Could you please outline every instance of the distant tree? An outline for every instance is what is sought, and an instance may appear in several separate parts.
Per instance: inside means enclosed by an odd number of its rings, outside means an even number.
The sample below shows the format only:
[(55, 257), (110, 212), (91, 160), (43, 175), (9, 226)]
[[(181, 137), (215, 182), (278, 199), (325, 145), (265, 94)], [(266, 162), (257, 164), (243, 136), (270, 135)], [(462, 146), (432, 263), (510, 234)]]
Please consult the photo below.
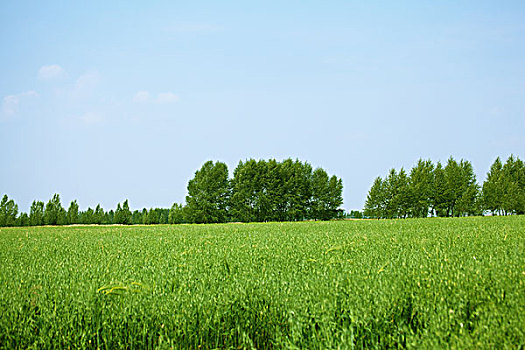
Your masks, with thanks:
[(129, 208), (128, 200), (126, 199), (123, 203), (122, 207), (121, 216), (121, 223), (124, 224), (128, 225), (132, 224), (132, 214)]
[(29, 221), (31, 226), (39, 226), (44, 224), (44, 203), (41, 201), (35, 201), (37, 200), (33, 201), (30, 208)]
[(65, 224), (67, 220), (66, 217), (67, 217), (65, 209), (61, 206), (60, 197), (58, 194), (54, 194), (53, 198), (49, 200), (45, 207), (44, 216), (44, 223), (47, 225), (61, 225)]
[(105, 213), (103, 209), (100, 204), (97, 204), (97, 205), (94, 212), (93, 219), (93, 224), (97, 224), (99, 225), (103, 223), (105, 218)]
[(106, 212), (104, 216), (104, 220), (103, 223), (106, 224), (113, 224), (114, 222), (114, 211), (112, 210), (110, 210)]
[(502, 170), (503, 178), (503, 188), (502, 207), (505, 214), (521, 214), (525, 213), (525, 170), (524, 163), (517, 157), (516, 160), (512, 154), (507, 160)]
[(365, 205), (363, 214), (368, 217), (377, 218), (386, 218), (386, 191), (384, 182), (381, 177), (377, 177), (374, 181), (368, 193)]
[(351, 210), (346, 216), (347, 218), (362, 219), (363, 217), (363, 213), (360, 211), (355, 210)]
[(329, 181), (330, 183), (329, 177), (325, 170), (321, 168), (318, 168), (313, 171), (311, 182), (312, 195), (311, 202), (310, 210), (312, 218), (316, 220), (326, 220), (329, 216), (329, 206), (330, 198)]
[(482, 190), (482, 195), (483, 209), (491, 211), (492, 215), (501, 214), (503, 209), (504, 185), (503, 166), (499, 157), (498, 156), (491, 166), (490, 170), (487, 174), (487, 178), (483, 185)]
[(146, 208), (143, 208), (142, 213), (142, 224), (147, 224), (148, 222), (148, 212)]
[(123, 213), (122, 208), (120, 203), (118, 203), (117, 206), (116, 211), (115, 209), (114, 222), (116, 224), (123, 224)]
[(68, 224), (78, 224), (79, 222), (79, 208), (78, 204), (76, 200), (75, 200), (71, 202), (67, 212), (67, 220)]
[(387, 218), (394, 218), (398, 217), (399, 207), (398, 199), (399, 195), (398, 179), (398, 175), (395, 169), (391, 169), (388, 175), (385, 179), (383, 184), (383, 188), (385, 192), (385, 214)]
[(153, 208), (149, 208), (151, 209), (148, 211), (147, 217), (146, 224), (151, 225), (159, 224), (160, 222), (160, 214), (158, 210)]
[(441, 217), (448, 216), (447, 205), (448, 207), (448, 186), (446, 177), (445, 170), (440, 162), (438, 162), (434, 170), (433, 182), (431, 204), (432, 206), (431, 211), (437, 216)]
[(228, 170), (226, 164), (221, 162), (213, 163), (213, 161), (207, 161), (195, 174), (194, 178), (189, 181), (188, 186), (188, 195), (186, 198), (186, 208), (185, 213), (187, 217), (188, 221), (195, 223), (211, 223), (224, 222), (228, 219), (227, 207), (229, 199), (230, 189), (228, 177)]
[(410, 210), (411, 216), (416, 217), (428, 217), (430, 209), (432, 205), (432, 194), (434, 175), (434, 166), (430, 160), (425, 160), (419, 159), (417, 165), (411, 169), (409, 182)]
[(328, 189), (328, 218), (331, 219), (337, 217), (342, 213), (342, 209), (340, 207), (343, 203), (343, 199), (342, 195), (343, 187), (342, 180), (333, 175), (329, 180)]
[(15, 225), (18, 213), (18, 205), (11, 199), (10, 201), (7, 195), (4, 195), (0, 203), (0, 226), (13, 226)]
[(265, 202), (265, 178), (266, 172), (263, 168), (262, 164), (251, 158), (245, 162), (240, 161), (238, 165), (234, 171), (234, 175), (231, 181), (231, 186), (232, 192), (229, 204), (231, 216), (234, 221), (250, 222), (253, 221), (262, 221), (266, 211), (262, 206)]
[(471, 162), (462, 159), (459, 164), (460, 170), (459, 174), (460, 180), (459, 188), (457, 191), (457, 196), (455, 208), (455, 216), (472, 216), (481, 214), (481, 208), (479, 200), (479, 187), (477, 183), (475, 174)]
[(397, 174), (395, 186), (396, 188), (396, 195), (394, 199), (394, 204), (397, 208), (397, 212), (394, 216), (400, 218), (405, 218), (409, 216), (412, 201), (410, 189), (409, 184), (409, 179), (404, 168), (401, 168), (398, 174)]
[(174, 203), (171, 208), (169, 212), (169, 216), (168, 220), (169, 224), (180, 224), (184, 222), (184, 217), (183, 208), (182, 204)]
[(86, 211), (81, 213), (80, 215), (80, 219), (81, 223), (86, 224), (93, 224), (95, 220), (94, 219), (94, 211), (92, 208), (88, 207)]
[(132, 224), (134, 225), (138, 224), (142, 224), (142, 215), (141, 211), (137, 210), (135, 210), (132, 214)]
[[(303, 163), (298, 160), (293, 161), (288, 159), (283, 162), (283, 183), (285, 187), (285, 197), (288, 203), (286, 215), (288, 220), (297, 221), (306, 219), (311, 211), (310, 207), (313, 194), (312, 187), (312, 183), (313, 173), (311, 165), (307, 163)], [(332, 183), (329, 179), (328, 188), (327, 209), (328, 219), (337, 216), (339, 206), (337, 193), (339, 184), (338, 180), (335, 176)]]
[(29, 226), (29, 217), (27, 213), (21, 213), (19, 217), (16, 220), (16, 221), (15, 225), (18, 226), (22, 227)]

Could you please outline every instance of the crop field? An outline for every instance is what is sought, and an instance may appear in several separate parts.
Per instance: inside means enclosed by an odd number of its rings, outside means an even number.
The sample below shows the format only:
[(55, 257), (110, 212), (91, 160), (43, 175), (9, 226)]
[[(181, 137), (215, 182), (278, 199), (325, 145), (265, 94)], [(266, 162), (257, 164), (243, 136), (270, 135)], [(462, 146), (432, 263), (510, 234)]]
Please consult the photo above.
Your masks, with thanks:
[(289, 223), (150, 226), (93, 226), (0, 228), (0, 348), (201, 348), (309, 348), (523, 348), (525, 344), (525, 216), (478, 218), (311, 222)]

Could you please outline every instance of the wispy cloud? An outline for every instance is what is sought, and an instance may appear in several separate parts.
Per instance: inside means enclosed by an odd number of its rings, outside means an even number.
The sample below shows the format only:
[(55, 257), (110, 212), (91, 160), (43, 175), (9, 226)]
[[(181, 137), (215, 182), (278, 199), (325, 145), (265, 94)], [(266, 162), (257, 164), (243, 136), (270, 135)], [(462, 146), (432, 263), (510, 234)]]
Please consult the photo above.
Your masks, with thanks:
[(166, 103), (173, 103), (178, 102), (179, 98), (176, 94), (170, 92), (166, 92), (164, 93), (159, 93), (157, 97), (156, 102), (161, 104)]
[(60, 66), (56, 64), (52, 64), (54, 65), (49, 65), (43, 66), (39, 69), (38, 74), (38, 79), (41, 80), (52, 80), (60, 78), (64, 76), (65, 74), (65, 70)]
[(149, 103), (158, 104), (168, 104), (175, 103), (179, 101), (179, 96), (171, 92), (167, 92), (159, 93), (156, 97), (151, 95), (148, 91), (138, 91), (133, 98), (133, 102), (143, 104)]
[(13, 95), (9, 95), (4, 97), (2, 103), (2, 114), (3, 118), (7, 118), (15, 115), (18, 111), (20, 103), (27, 98), (39, 96), (37, 92), (33, 90), (28, 91)]
[(85, 73), (78, 78), (75, 83), (72, 93), (73, 97), (84, 97), (90, 94), (99, 83), (101, 79), (100, 73), (96, 70), (92, 70)]
[(136, 103), (146, 103), (150, 101), (151, 101), (151, 96), (149, 92), (147, 91), (140, 91), (136, 93), (133, 99), (133, 102)]
[(82, 115), (79, 118), (81, 121), (87, 124), (99, 124), (103, 122), (104, 120), (104, 116), (102, 113), (92, 112), (87, 112)]

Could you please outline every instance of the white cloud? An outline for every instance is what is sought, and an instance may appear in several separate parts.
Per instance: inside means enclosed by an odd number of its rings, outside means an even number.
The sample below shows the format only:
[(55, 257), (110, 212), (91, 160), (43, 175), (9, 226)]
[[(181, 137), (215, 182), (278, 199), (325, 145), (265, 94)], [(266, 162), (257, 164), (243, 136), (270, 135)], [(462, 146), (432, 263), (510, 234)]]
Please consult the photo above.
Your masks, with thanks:
[(133, 99), (133, 102), (138, 103), (146, 103), (151, 101), (151, 97), (148, 91), (140, 91), (136, 93)]
[(73, 89), (73, 97), (83, 97), (90, 94), (98, 84), (101, 78), (99, 73), (95, 70), (86, 72), (82, 75), (76, 80), (75, 85)]
[(38, 96), (38, 92), (31, 90), (13, 95), (9, 95), (4, 97), (2, 103), (2, 116), (7, 117), (15, 115), (18, 111), (19, 106), (21, 102), (25, 99), (29, 97), (34, 97)]
[(177, 95), (173, 93), (169, 92), (164, 92), (166, 93), (159, 93), (156, 100), (157, 103), (174, 103), (178, 101), (179, 99)]
[(160, 93), (155, 97), (151, 95), (148, 91), (138, 91), (133, 98), (133, 103), (138, 103), (169, 104), (174, 103), (179, 101), (179, 97), (175, 94), (171, 92), (166, 92)]
[(38, 79), (43, 80), (51, 80), (59, 78), (65, 75), (65, 71), (64, 70), (61, 66), (54, 64), (52, 65), (43, 66), (39, 69), (38, 74)]
[(78, 118), (86, 124), (98, 124), (104, 121), (104, 117), (103, 114), (95, 112), (87, 112)]

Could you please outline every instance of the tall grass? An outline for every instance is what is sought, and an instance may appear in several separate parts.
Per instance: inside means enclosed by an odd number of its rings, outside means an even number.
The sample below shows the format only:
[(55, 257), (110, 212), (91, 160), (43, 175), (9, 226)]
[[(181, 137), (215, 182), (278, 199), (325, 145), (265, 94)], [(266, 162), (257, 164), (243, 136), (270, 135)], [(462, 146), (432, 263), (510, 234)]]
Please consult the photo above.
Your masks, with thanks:
[(62, 227), (0, 229), (0, 348), (96, 348), (107, 349), (130, 348), (302, 348), (524, 348), (525, 341), (525, 217), (515, 217), (251, 224), (108, 227)]

